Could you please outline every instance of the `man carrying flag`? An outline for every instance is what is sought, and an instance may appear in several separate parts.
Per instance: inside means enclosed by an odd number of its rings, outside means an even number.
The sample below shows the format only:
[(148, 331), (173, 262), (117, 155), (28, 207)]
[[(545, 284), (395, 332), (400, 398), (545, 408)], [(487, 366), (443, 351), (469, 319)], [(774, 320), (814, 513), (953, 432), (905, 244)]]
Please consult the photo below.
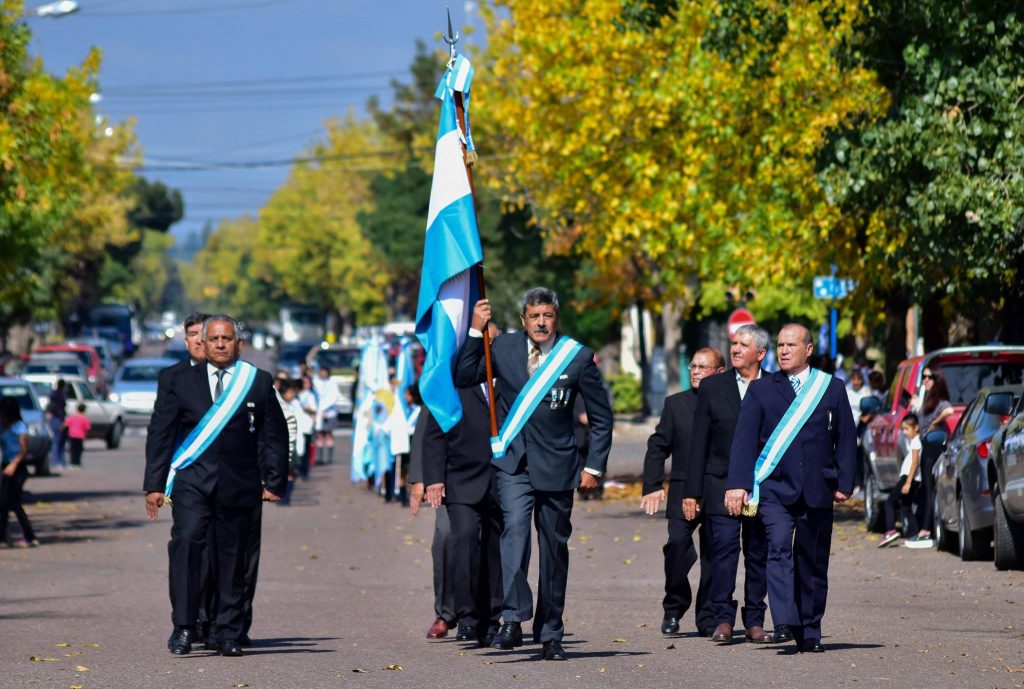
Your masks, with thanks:
[[(505, 519), (500, 544), (504, 598), (501, 628), (491, 647), (506, 650), (523, 644), (521, 623), (532, 617), (534, 642), (542, 643), (544, 660), (563, 660), (567, 657), (561, 645), (568, 566), (568, 540), (572, 529), (570, 520), (575, 489), (594, 490), (605, 468), (611, 444), (613, 415), (592, 350), (558, 332), (559, 304), (554, 291), (537, 287), (526, 292), (521, 303), (522, 332), (504, 335), (496, 340), (492, 349), (498, 399), (504, 422), (498, 437), (491, 438), (500, 504)], [(486, 380), (482, 332), (491, 318), (491, 306), (486, 299), (476, 302), (470, 333), (460, 352), (455, 383), (460, 387), (470, 387)], [(577, 396), (582, 396), (591, 427), (591, 444), (585, 468), (575, 444), (573, 407)], [(530, 558), (531, 524), (535, 520), (541, 557), (536, 615), (527, 576)]]

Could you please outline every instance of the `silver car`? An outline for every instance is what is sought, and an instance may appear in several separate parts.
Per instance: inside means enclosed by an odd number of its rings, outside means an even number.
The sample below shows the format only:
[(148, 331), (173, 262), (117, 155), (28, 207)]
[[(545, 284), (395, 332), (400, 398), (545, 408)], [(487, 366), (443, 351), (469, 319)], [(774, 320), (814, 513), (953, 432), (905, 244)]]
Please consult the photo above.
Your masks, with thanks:
[(167, 358), (130, 359), (122, 365), (115, 376), (109, 400), (120, 404), (124, 409), (128, 420), (147, 422), (153, 411), (157, 390), (158, 374), (164, 369), (175, 364), (175, 360)]

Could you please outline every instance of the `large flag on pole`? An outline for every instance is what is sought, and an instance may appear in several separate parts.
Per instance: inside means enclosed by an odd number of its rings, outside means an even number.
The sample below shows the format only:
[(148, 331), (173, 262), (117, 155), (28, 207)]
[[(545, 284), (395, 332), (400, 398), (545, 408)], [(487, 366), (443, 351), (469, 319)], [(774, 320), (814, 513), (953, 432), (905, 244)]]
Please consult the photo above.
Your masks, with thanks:
[[(469, 92), (473, 71), (469, 61), (460, 55), (451, 62), (435, 94), (442, 102), (435, 153), (434, 170), (428, 215), (416, 321), (416, 334), (427, 352), (419, 384), (422, 398), (441, 428), (447, 431), (461, 419), (462, 410), (453, 382), (453, 369), (457, 353), (469, 329), (472, 309), (478, 293), (473, 267), (483, 260), (469, 176), (463, 158), (463, 143), (470, 152), (473, 148), (468, 125)], [(462, 93), (467, 135), (463, 135), (458, 124), (454, 92)]]

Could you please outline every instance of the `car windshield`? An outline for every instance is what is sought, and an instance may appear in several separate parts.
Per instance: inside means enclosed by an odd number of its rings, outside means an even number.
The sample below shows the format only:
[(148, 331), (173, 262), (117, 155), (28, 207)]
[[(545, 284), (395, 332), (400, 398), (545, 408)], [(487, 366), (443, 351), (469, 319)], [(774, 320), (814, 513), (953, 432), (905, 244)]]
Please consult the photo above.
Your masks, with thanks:
[(52, 363), (30, 363), (26, 365), (22, 373), (25, 374), (50, 374), (77, 375), (81, 375), (82, 371), (79, 365), (71, 362), (63, 363), (54, 362)]
[(1000, 362), (957, 363), (945, 364), (940, 362), (936, 364), (946, 379), (951, 401), (954, 405), (964, 405), (974, 399), (981, 388), (1020, 384), (1024, 378), (1024, 361), (1006, 361)]
[(19, 406), (22, 410), (35, 410), (39, 408), (36, 405), (29, 386), (24, 384), (16, 384), (12, 385), (4, 385), (0, 386), (0, 397), (17, 399)]
[(360, 350), (352, 349), (354, 350), (322, 350), (316, 353), (315, 360), (316, 364), (319, 368), (325, 366), (333, 371), (338, 370), (353, 370), (358, 367)]
[(120, 380), (124, 382), (139, 382), (156, 381), (160, 372), (166, 366), (162, 365), (140, 365), (126, 366), (121, 372)]

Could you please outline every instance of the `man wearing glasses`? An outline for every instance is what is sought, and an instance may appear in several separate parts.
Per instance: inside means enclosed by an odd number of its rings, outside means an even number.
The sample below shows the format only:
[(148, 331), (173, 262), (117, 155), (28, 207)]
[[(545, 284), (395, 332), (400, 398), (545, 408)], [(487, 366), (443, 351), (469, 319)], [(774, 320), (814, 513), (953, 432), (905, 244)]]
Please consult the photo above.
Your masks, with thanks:
[(776, 629), (776, 638), (764, 630), (767, 590), (766, 572), (768, 544), (764, 524), (760, 516), (748, 517), (730, 516), (724, 502), (731, 450), (741, 405), (750, 383), (763, 375), (761, 363), (766, 355), (770, 337), (764, 328), (754, 325), (743, 325), (734, 333), (730, 350), (732, 370), (706, 378), (701, 384), (694, 418), (690, 460), (688, 464), (682, 509), (685, 519), (696, 519), (703, 507), (710, 529), (713, 546), (710, 595), (715, 625), (711, 633), (712, 640), (721, 644), (732, 643), (738, 604), (733, 597), (740, 554), (742, 549), (745, 565), (744, 606), (741, 610), (746, 640), (753, 643), (767, 643), (792, 639), (787, 629)]
[(689, 367), (691, 389), (668, 397), (655, 432), (650, 436), (644, 462), (642, 508), (647, 515), (654, 515), (665, 500), (663, 485), (665, 460), (671, 453), (672, 459), (666, 508), (668, 524), (668, 540), (664, 547), (665, 595), (663, 602), (664, 615), (661, 630), (663, 634), (679, 633), (679, 620), (694, 601), (687, 575), (697, 559), (692, 533), (699, 528), (701, 570), (694, 615), (697, 632), (708, 637), (715, 625), (709, 597), (711, 570), (711, 539), (706, 520), (699, 518), (685, 519), (682, 510), (687, 464), (689, 460), (694, 412), (696, 407), (699, 387), (703, 378), (725, 371), (723, 354), (712, 347), (697, 350)]

